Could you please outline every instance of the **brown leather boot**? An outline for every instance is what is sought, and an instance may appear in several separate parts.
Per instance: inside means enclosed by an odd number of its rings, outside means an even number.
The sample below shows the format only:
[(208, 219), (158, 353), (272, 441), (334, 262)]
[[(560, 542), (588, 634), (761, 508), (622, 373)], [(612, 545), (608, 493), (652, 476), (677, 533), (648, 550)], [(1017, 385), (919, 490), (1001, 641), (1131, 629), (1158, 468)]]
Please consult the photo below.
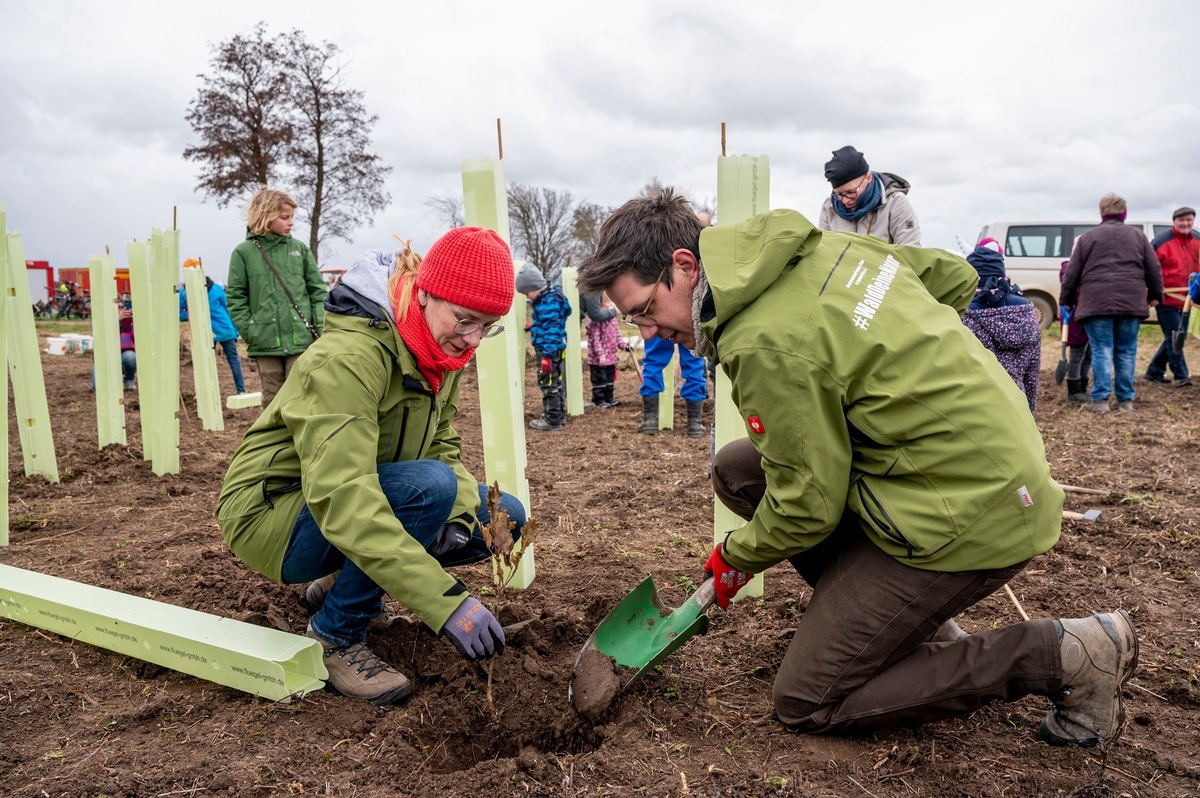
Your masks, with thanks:
[(339, 570), (320, 578), (308, 584), (305, 591), (305, 601), (309, 608), (315, 611), (321, 609), (327, 595), (340, 573), (340, 568)]
[(380, 658), (363, 643), (340, 647), (324, 640), (315, 633), (310, 623), (306, 633), (308, 637), (317, 640), (324, 650), (323, 659), (328, 672), (327, 685), (337, 692), (348, 697), (368, 701), (377, 705), (395, 704), (404, 701), (411, 693), (412, 686), (409, 679)]
[(1089, 618), (1059, 620), (1063, 680), (1055, 705), (1043, 719), (1039, 732), (1040, 739), (1054, 745), (1076, 744), (1085, 747), (1094, 746), (1102, 740), (1111, 741), (1120, 734), (1124, 716), (1122, 688), (1136, 670), (1139, 648), (1138, 637), (1127, 612), (1121, 610), (1112, 613), (1096, 614)]

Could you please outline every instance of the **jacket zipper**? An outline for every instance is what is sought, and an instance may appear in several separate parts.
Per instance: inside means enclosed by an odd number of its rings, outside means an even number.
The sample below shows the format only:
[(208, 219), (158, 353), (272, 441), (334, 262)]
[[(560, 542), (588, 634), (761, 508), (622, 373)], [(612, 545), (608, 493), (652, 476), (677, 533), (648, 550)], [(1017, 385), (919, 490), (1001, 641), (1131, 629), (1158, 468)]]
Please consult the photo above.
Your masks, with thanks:
[[(419, 380), (409, 375), (405, 375), (403, 379), (403, 387), (417, 392), (428, 397), (431, 405), (427, 420), (425, 431), (421, 440), (423, 445), (429, 435), (430, 425), (436, 410), (436, 394), (422, 386)], [(395, 457), (396, 462), (400, 459), (400, 447), (408, 420), (408, 411), (406, 407), (403, 417), (403, 425), (401, 431), (402, 437), (396, 448)]]
[(871, 520), (884, 536), (893, 542), (903, 546), (906, 550), (909, 559), (913, 559), (913, 546), (901, 532), (882, 505), (864, 481), (860, 479), (857, 484), (861, 499), (868, 498), (869, 502), (863, 500), (863, 506)]

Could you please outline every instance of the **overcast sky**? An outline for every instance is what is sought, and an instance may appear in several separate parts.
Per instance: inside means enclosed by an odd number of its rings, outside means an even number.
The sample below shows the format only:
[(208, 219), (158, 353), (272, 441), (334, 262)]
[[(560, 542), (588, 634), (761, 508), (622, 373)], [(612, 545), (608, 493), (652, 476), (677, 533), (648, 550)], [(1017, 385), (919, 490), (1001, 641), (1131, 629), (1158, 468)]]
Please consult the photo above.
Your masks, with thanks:
[(27, 258), (49, 260), (56, 268), (79, 266), (108, 246), (124, 267), (126, 240), (146, 239), (153, 227), (170, 227), (177, 207), (182, 257), (201, 257), (210, 275), (223, 283), (231, 250), (245, 237), (241, 202), (221, 209), (194, 190), (199, 169), (180, 154), (198, 141), (184, 118), (217, 44), (265, 22), (271, 36), (297, 27), (314, 43), (329, 41), (341, 48), (347, 85), (362, 91), (368, 112), (379, 115), (372, 147), (393, 170), (387, 185), (392, 203), (347, 241), (322, 244), (321, 267), (345, 266), (366, 249), (391, 247), (396, 233), (423, 251), (444, 230), (423, 204), (432, 195), (461, 194), (461, 161), (497, 155), (496, 118), (502, 119), (507, 180), (571, 192), (576, 199), (617, 206), (655, 177), (696, 197), (714, 197), (722, 122), (727, 123), (727, 154), (766, 154), (770, 160), (770, 206), (795, 208), (815, 220), (829, 188), (822, 170), (833, 149), (853, 143), (874, 168), (908, 178), (926, 246), (954, 247), (955, 233), (971, 241), (989, 220), (1097, 218), (1096, 200), (1109, 190), (1127, 197), (1131, 219), (1165, 219), (1177, 205), (1200, 205), (1200, 123), (1196, 86), (1200, 56), (1200, 3), (1184, 0), (1135, 4), (1106, 0), (898, 3), (893, 0), (728, 2), (606, 0), (594, 3), (464, 1), (292, 3), (0, 0), (0, 202), (7, 206), (7, 229), (21, 232)]

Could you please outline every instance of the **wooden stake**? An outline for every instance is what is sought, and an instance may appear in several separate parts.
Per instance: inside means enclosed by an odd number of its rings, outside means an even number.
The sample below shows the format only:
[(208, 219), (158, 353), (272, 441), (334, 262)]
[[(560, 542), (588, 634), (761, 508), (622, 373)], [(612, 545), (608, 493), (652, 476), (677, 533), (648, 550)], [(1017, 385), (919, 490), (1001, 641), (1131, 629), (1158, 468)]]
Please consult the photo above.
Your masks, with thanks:
[(1075, 493), (1097, 495), (1107, 495), (1111, 491), (1098, 489), (1081, 487), (1069, 485), (1059, 485), (1065, 491)]
[(721, 126), (721, 156), (724, 157), (726, 156), (726, 123), (722, 121)]
[(503, 146), (502, 142), (501, 119), (498, 117), (496, 121), (497, 125), (498, 153), (499, 160), (503, 160)]
[(1004, 586), (1005, 591), (1012, 602), (1023, 619), (1026, 621), (1030, 620), (1030, 616), (1025, 611), (1013, 592), (1010, 586), (1006, 583)]

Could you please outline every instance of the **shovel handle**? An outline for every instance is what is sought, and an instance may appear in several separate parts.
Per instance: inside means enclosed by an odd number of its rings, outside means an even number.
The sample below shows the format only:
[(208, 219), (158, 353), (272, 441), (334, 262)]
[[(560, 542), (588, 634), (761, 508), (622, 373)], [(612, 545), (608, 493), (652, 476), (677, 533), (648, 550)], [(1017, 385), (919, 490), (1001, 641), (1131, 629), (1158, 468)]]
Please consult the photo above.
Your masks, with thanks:
[(701, 612), (705, 612), (714, 604), (716, 599), (714, 586), (712, 576), (702, 583), (687, 601), (697, 605)]

